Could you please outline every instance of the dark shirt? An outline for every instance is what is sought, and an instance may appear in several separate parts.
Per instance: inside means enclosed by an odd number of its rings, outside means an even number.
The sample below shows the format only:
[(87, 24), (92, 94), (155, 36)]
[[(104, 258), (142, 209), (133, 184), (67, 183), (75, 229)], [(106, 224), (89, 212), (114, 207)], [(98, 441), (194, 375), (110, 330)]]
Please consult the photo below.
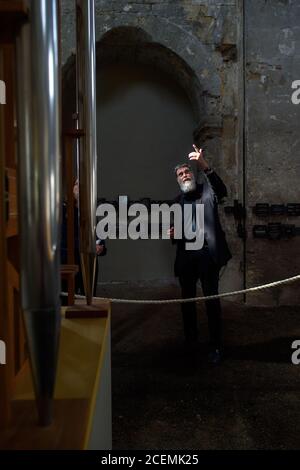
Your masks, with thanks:
[[(63, 206), (62, 221), (61, 244), (61, 264), (67, 264), (68, 255), (67, 242), (67, 207), (65, 203)], [(74, 262), (80, 266), (80, 259), (79, 238), (79, 224), (78, 209), (75, 205), (74, 210)], [(96, 238), (98, 244), (105, 247), (102, 253), (98, 256), (104, 256), (107, 251), (104, 240), (100, 240)]]

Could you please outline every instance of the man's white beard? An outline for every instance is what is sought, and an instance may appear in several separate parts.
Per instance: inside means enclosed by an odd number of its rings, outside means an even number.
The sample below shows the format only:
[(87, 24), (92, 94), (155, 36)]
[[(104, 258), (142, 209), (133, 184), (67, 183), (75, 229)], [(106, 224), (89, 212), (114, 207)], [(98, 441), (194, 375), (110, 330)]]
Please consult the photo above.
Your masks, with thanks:
[(179, 183), (180, 188), (183, 193), (187, 193), (195, 190), (196, 188), (196, 182), (194, 177), (192, 177), (192, 179), (188, 181), (182, 182)]

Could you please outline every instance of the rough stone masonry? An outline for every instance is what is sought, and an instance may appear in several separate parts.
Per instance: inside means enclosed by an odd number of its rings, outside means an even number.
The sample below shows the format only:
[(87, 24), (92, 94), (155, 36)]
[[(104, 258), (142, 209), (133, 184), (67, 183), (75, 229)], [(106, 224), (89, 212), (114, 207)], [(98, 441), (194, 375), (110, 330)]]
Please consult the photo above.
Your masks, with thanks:
[[(300, 3), (296, 0), (135, 0), (96, 0), (96, 25), (97, 59), (100, 63), (122, 59), (150, 64), (172, 74), (185, 90), (196, 109), (197, 125), (194, 131), (195, 142), (205, 147), (211, 161), (228, 186), (229, 197), (225, 204), (231, 206), (236, 198), (245, 208), (247, 216), (244, 222), (246, 235), (244, 241), (237, 233), (239, 220), (232, 215), (225, 215), (222, 207), (221, 213), (234, 257), (228, 268), (222, 290), (249, 287), (299, 274), (299, 237), (283, 238), (275, 240), (253, 238), (253, 225), (275, 223), (300, 225), (300, 218), (283, 215), (270, 215), (262, 218), (252, 213), (256, 203), (281, 204), (300, 203), (298, 187), (300, 139), (298, 130), (300, 107), (291, 102), (292, 82), (300, 77)], [(75, 8), (73, 0), (62, 0), (62, 59), (64, 67), (64, 82), (68, 82), (69, 72), (74, 62), (75, 44)], [(248, 303), (274, 305), (299, 303), (300, 290), (296, 284), (247, 297)]]

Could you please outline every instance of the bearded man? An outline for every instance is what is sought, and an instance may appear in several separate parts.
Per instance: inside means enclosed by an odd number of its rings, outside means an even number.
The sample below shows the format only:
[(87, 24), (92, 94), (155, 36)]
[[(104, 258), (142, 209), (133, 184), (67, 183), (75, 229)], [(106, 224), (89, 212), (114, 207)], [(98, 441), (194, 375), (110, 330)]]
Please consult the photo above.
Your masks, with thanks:
[[(204, 182), (198, 185), (191, 167), (187, 162), (175, 166), (175, 173), (181, 192), (174, 201), (181, 204), (184, 213), (184, 204), (190, 204), (194, 213), (195, 204), (200, 203), (204, 205), (204, 242), (201, 249), (187, 249), (185, 236), (179, 240), (174, 237), (174, 226), (169, 231), (169, 235), (177, 246), (175, 265), (175, 276), (178, 277), (182, 292), (182, 298), (189, 298), (196, 297), (196, 289), (198, 280), (200, 280), (204, 296), (208, 296), (218, 294), (219, 278), (219, 272), (221, 267), (226, 265), (231, 256), (220, 222), (218, 214), (218, 204), (227, 194), (227, 188), (215, 171), (211, 169), (203, 155), (203, 150), (193, 145), (194, 151), (188, 155), (189, 159), (197, 162), (198, 169), (204, 173)], [(211, 363), (218, 364), (222, 358), (222, 346), (221, 307), (219, 298), (205, 301), (208, 320), (210, 343), (210, 350), (209, 359)], [(198, 338), (196, 302), (192, 302), (182, 303), (183, 326), (186, 341), (189, 346), (194, 346)]]

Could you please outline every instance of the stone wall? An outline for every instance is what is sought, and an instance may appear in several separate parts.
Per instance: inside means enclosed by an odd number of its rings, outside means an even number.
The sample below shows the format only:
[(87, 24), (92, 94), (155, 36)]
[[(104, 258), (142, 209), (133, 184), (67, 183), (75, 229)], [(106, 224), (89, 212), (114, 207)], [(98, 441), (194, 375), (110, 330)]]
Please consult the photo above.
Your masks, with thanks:
[[(237, 236), (237, 223), (231, 215), (225, 217), (223, 207), (220, 211), (234, 257), (230, 263), (222, 280), (224, 290), (243, 287), (244, 282), (250, 286), (298, 273), (296, 260), (299, 253), (299, 238), (275, 241), (254, 239), (252, 235), (252, 225), (265, 222), (252, 215), (252, 206), (258, 202), (278, 203), (300, 202), (297, 181), (299, 166), (297, 153), (300, 146), (298, 136), (299, 109), (291, 103), (291, 82), (299, 78), (300, 3), (296, 0), (170, 0), (116, 1), (96, 0), (96, 33), (98, 62), (125, 60), (148, 63), (171, 73), (188, 94), (197, 117), (197, 124), (194, 130), (195, 141), (204, 146), (208, 159), (224, 179), (229, 191), (228, 205), (236, 198), (247, 206), (247, 239), (245, 243)], [(62, 0), (62, 55), (66, 77), (72, 65), (72, 56), (75, 50), (75, 17), (73, 0)], [(292, 303), (300, 299), (296, 294), (299, 290), (294, 285), (247, 298), (250, 303)], [(280, 222), (297, 223), (297, 219), (278, 218)]]
[[(246, 1), (245, 16), (245, 36), (246, 42), (245, 75), (246, 92), (245, 107), (246, 113), (245, 130), (246, 202), (248, 210), (247, 279), (249, 285), (289, 277), (299, 273), (300, 246), (299, 237), (276, 240), (261, 240), (252, 238), (251, 228), (255, 224), (279, 223), (300, 225), (300, 218), (274, 215), (263, 218), (255, 216), (250, 209), (257, 203), (282, 204), (300, 202), (299, 182), (300, 170), (300, 140), (299, 136), (300, 106), (294, 105), (291, 100), (292, 91), (291, 84), (300, 77), (300, 3), (296, 0), (285, 1), (281, 0), (267, 1), (263, 0)], [(300, 302), (299, 284), (287, 286), (271, 290), (263, 294), (263, 302), (273, 304), (291, 304)], [(259, 303), (262, 295), (250, 299)]]

